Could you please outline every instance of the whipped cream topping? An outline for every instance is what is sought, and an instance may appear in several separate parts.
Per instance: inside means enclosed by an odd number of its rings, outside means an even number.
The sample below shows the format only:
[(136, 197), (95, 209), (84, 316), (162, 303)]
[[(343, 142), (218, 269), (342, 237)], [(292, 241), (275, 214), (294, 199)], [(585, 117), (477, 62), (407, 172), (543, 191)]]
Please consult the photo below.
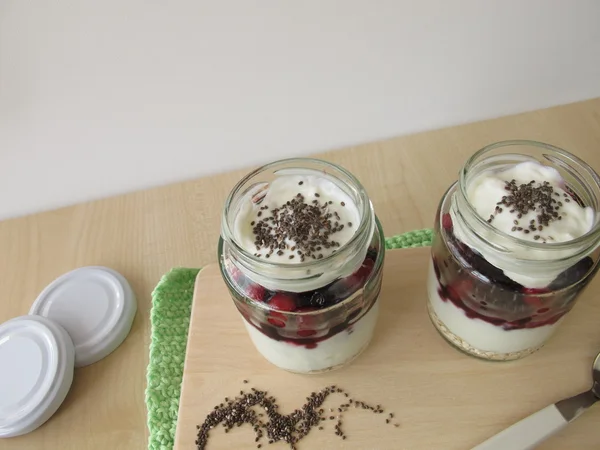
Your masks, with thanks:
[(334, 180), (326, 175), (302, 174), (279, 175), (269, 183), (258, 184), (248, 191), (240, 201), (235, 217), (233, 231), (235, 241), (248, 252), (269, 263), (277, 263), (267, 267), (261, 267), (260, 271), (244, 271), (246, 276), (269, 289), (301, 292), (319, 288), (340, 277), (349, 275), (359, 268), (366, 254), (368, 241), (364, 248), (340, 258), (335, 258), (327, 262), (327, 267), (319, 268), (320, 275), (311, 278), (310, 271), (298, 271), (288, 270), (301, 263), (317, 262), (338, 251), (351, 240), (360, 226), (361, 214), (353, 200)]
[[(469, 183), (467, 190), (469, 200), (478, 214), (485, 219), (494, 216), (490, 222), (494, 227), (506, 233), (527, 241), (566, 242), (578, 238), (591, 230), (594, 223), (595, 215), (591, 208), (578, 205), (566, 190), (564, 182), (558, 171), (551, 167), (528, 161), (513, 166), (502, 170), (489, 170), (480, 174)], [(558, 216), (550, 221), (539, 230), (539, 222), (540, 208), (532, 209), (520, 216), (514, 206), (505, 206), (496, 204), (511, 193), (506, 188), (506, 183), (515, 180), (517, 186), (524, 184), (528, 185), (533, 181), (532, 188), (547, 182), (554, 192), (550, 197), (555, 201), (553, 205)], [(534, 224), (535, 230), (529, 228)], [(500, 214), (496, 208), (501, 208)]]
[[(531, 161), (484, 171), (468, 181), (467, 190), (468, 200), (480, 216), (488, 221), (493, 227), (517, 238), (521, 241), (541, 243), (553, 243), (568, 242), (589, 232), (595, 224), (596, 214), (592, 208), (580, 206), (567, 191), (567, 187), (559, 172), (553, 168)], [(555, 259), (567, 258), (577, 253), (580, 249), (567, 249), (549, 252), (543, 251), (534, 251), (521, 244), (500, 238), (492, 229), (487, 229), (471, 224), (482, 238), (483, 242), (473, 238), (473, 234), (464, 227), (463, 218), (456, 218), (457, 209), (452, 207), (450, 212), (454, 225), (454, 232), (457, 238), (477, 251), (492, 264), (504, 271), (505, 275), (524, 286), (532, 288), (542, 288), (547, 286), (569, 265), (550, 268), (543, 265), (523, 267), (516, 259), (548, 261)], [(540, 217), (540, 202), (534, 202), (535, 209), (526, 207), (527, 212), (520, 214), (516, 205), (506, 206), (501, 202), (513, 193), (507, 185), (513, 181), (513, 188), (518, 188), (522, 185), (528, 185), (537, 189), (544, 184), (549, 187), (550, 197), (555, 200), (552, 207), (557, 214), (548, 220)], [(497, 244), (508, 250), (511, 254), (503, 254), (489, 247), (488, 243)]]
[[(310, 212), (305, 214), (306, 208), (298, 212), (286, 207), (286, 203), (293, 200), (303, 199), (303, 203), (318, 209), (321, 214), (330, 216), (328, 220), (339, 229), (331, 234), (329, 239), (338, 245), (315, 244), (313, 253), (308, 259), (322, 259), (330, 255), (352, 238), (358, 226), (360, 218), (358, 210), (349, 196), (338, 186), (326, 178), (311, 175), (305, 176), (289, 176), (277, 177), (264, 191), (244, 200), (237, 215), (235, 223), (235, 239), (246, 251), (282, 264), (295, 264), (307, 261), (302, 257), (305, 253), (300, 248), (300, 237), (284, 236), (285, 248), (272, 249), (264, 245), (256, 245), (255, 226), (262, 221), (271, 227), (270, 235), (275, 237), (277, 231), (272, 218), (280, 218), (282, 214), (289, 217), (290, 223), (287, 229), (297, 229), (312, 216)], [(313, 232), (315, 227), (311, 225)]]

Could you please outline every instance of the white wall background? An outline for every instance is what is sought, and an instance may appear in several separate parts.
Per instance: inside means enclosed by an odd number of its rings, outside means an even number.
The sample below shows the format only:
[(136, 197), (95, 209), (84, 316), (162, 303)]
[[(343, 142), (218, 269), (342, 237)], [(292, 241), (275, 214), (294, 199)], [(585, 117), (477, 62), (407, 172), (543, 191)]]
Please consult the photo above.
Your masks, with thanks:
[(245, 0), (93, 0), (0, 0), (0, 219), (12, 216), (267, 161), (402, 134), (550, 106), (600, 96), (600, 1), (596, 0)]

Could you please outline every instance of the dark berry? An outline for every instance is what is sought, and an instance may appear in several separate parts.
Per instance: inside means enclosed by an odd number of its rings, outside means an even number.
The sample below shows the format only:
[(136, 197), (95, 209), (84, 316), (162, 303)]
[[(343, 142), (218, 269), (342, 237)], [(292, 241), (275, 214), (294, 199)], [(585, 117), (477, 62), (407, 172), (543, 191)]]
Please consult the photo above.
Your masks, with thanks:
[(309, 306), (312, 307), (318, 308), (322, 308), (327, 305), (327, 300), (325, 294), (319, 291), (316, 291), (312, 293), (312, 294), (309, 301)]
[(365, 259), (360, 268), (355, 272), (349, 276), (338, 280), (332, 284), (330, 286), (327, 290), (326, 302), (326, 306), (338, 303), (350, 296), (359, 289), (363, 287), (366, 281), (373, 269), (375, 262), (370, 259)]
[(347, 277), (341, 279), (332, 284), (328, 290), (328, 299), (330, 304), (336, 304), (349, 297), (365, 284), (362, 277), (355, 273)]
[(377, 249), (373, 247), (369, 247), (368, 251), (367, 252), (367, 258), (372, 260), (375, 261), (376, 261), (378, 253)]
[(329, 288), (327, 292), (328, 302), (331, 305), (338, 303), (347, 298), (355, 292), (358, 288), (351, 275), (350, 277), (340, 279), (332, 284)]
[(264, 300), (266, 291), (264, 287), (260, 285), (254, 283), (250, 283), (246, 286), (245, 290), (245, 294), (250, 298), (257, 301), (262, 301)]
[(370, 259), (364, 259), (363, 263), (359, 269), (351, 276), (354, 277), (361, 282), (364, 283), (371, 273), (375, 264), (374, 260)]
[(581, 260), (558, 275), (556, 279), (551, 282), (548, 288), (552, 290), (557, 290), (565, 288), (577, 282), (585, 276), (590, 270), (594, 264), (593, 260), (589, 257), (586, 257)]
[(280, 311), (290, 312), (296, 310), (296, 303), (293, 297), (287, 294), (283, 293), (277, 293), (270, 299), (269, 305), (273, 308)]
[(491, 264), (477, 252), (466, 245), (462, 244), (460, 249), (464, 259), (471, 267), (474, 270), (491, 282), (502, 286), (503, 288), (515, 291), (521, 291), (523, 286), (506, 276), (502, 270)]

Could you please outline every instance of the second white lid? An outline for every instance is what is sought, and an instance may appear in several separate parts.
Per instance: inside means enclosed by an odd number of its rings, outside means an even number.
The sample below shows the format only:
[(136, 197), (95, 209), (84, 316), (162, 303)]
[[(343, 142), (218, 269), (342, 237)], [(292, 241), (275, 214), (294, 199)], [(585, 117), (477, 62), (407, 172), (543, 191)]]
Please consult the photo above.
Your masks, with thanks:
[(18, 436), (32, 431), (47, 421), (63, 402), (71, 386), (74, 366), (74, 349), (71, 339), (64, 329), (50, 320), (37, 316), (21, 316), (0, 325), (0, 438)]
[(109, 268), (93, 266), (74, 270), (58, 278), (43, 290), (32, 306), (30, 314), (46, 317), (59, 324), (68, 332), (75, 346), (75, 367), (81, 367), (94, 363), (105, 357), (113, 351), (122, 343), (129, 333), (137, 308), (134, 294), (127, 280), (119, 273)]

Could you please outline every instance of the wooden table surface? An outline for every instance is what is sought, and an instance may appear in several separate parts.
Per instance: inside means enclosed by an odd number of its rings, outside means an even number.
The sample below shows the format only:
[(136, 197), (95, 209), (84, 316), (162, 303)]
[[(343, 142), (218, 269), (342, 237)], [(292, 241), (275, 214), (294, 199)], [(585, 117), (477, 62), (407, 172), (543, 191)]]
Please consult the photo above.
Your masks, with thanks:
[[(131, 283), (137, 295), (139, 308), (130, 336), (117, 351), (101, 362), (76, 370), (73, 386), (63, 405), (50, 421), (30, 435), (0, 441), (2, 450), (53, 450), (120, 449), (135, 450), (148, 448), (144, 397), (150, 328), (151, 291), (164, 273), (174, 266), (200, 267), (215, 260), (221, 208), (228, 191), (247, 170), (243, 170), (152, 189), (16, 219), (0, 222), (0, 322), (27, 313), (32, 302), (43, 288), (57, 276), (83, 265), (105, 265), (120, 271)], [(343, 165), (357, 176), (367, 188), (387, 235), (431, 226), (437, 204), (443, 192), (455, 179), (462, 162), (476, 150), (492, 142), (509, 139), (530, 139), (544, 141), (572, 151), (600, 171), (600, 98), (584, 102), (467, 125), (412, 135), (325, 153), (317, 156)]]

